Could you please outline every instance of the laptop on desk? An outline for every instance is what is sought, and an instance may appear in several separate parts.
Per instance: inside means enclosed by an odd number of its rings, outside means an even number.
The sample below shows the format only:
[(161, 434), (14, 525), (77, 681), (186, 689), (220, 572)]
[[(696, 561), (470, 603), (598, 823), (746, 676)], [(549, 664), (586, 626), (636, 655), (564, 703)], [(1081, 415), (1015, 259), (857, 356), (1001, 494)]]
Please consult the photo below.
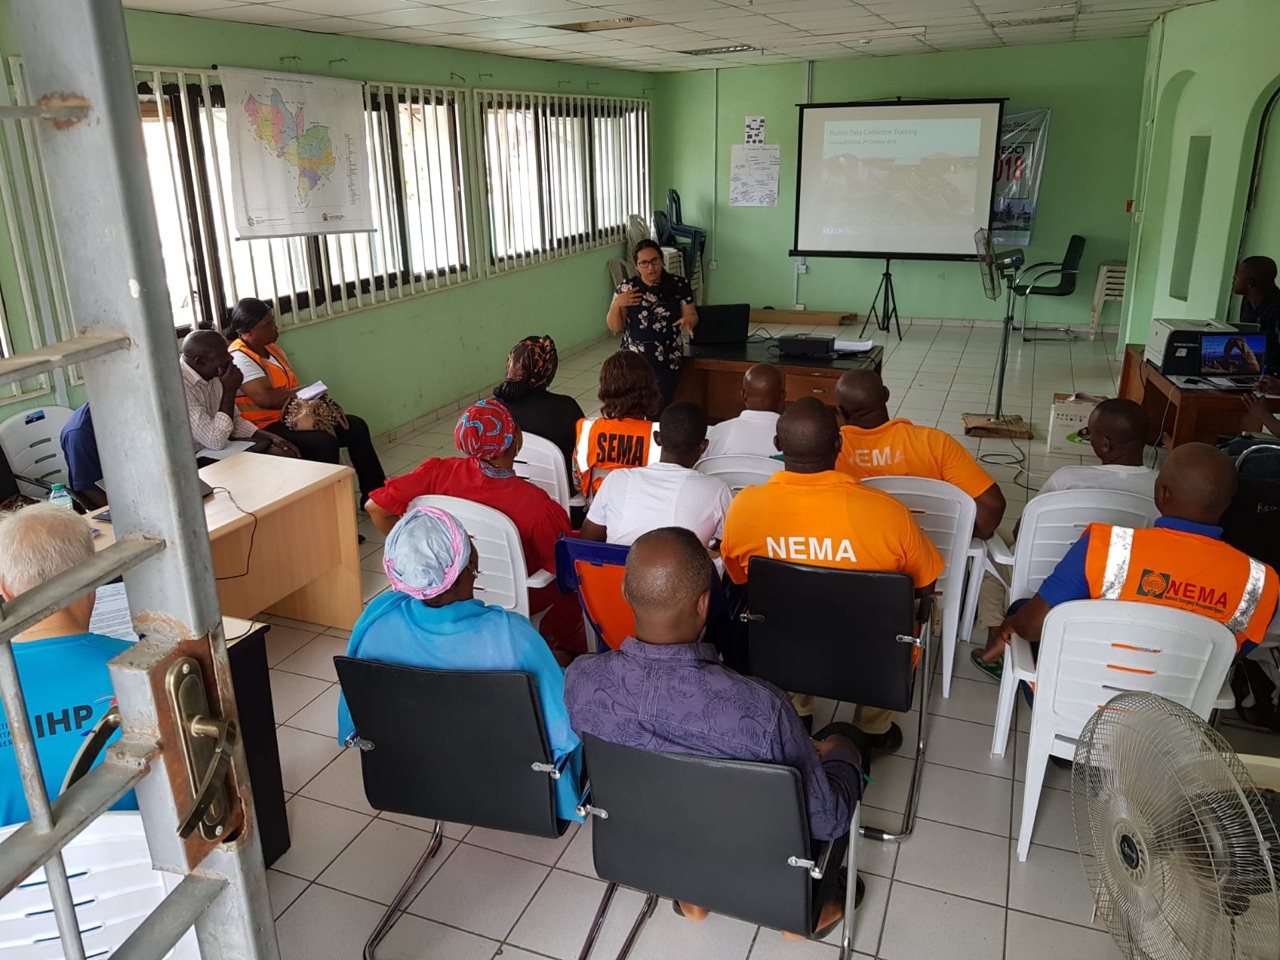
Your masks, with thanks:
[(1199, 377), (1175, 376), (1169, 379), (1181, 388), (1248, 392), (1257, 387), (1265, 361), (1267, 336), (1260, 333), (1240, 333), (1218, 334), (1202, 334), (1200, 346), (1200, 373)]
[(701, 306), (697, 309), (698, 323), (691, 336), (690, 343), (692, 347), (715, 345), (719, 346), (744, 344), (747, 340), (750, 314), (750, 304), (712, 305)]

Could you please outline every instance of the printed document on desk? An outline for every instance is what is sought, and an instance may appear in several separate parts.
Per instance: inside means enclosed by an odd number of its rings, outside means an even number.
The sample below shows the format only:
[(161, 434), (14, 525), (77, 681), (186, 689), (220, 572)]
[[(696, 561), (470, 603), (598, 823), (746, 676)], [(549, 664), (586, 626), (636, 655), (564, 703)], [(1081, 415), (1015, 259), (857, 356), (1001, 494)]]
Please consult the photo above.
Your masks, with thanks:
[(203, 448), (195, 453), (197, 460), (201, 459), (222, 460), (236, 454), (249, 450), (253, 445), (253, 441), (243, 440), (229, 440), (226, 446), (220, 449)]
[(95, 591), (95, 603), (89, 626), (90, 632), (104, 636), (135, 642), (140, 639), (133, 627), (124, 584), (105, 584)]
[(875, 345), (874, 340), (836, 339), (834, 342), (833, 349), (837, 354), (860, 353), (864, 353), (870, 351)]

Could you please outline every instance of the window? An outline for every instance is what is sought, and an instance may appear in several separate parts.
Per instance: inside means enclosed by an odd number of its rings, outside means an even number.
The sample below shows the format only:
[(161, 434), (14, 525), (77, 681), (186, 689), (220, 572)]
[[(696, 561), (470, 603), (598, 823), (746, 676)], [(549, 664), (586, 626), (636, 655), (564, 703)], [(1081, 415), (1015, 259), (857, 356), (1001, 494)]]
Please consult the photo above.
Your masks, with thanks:
[(460, 137), (462, 90), (367, 83), (366, 88), (366, 131), (376, 231), (240, 241), (231, 216), (231, 168), (226, 106), (214, 73), (141, 68), (136, 71), (148, 161), (176, 326), (220, 326), (229, 308), (242, 296), (274, 301), (281, 325), (285, 326), (470, 280)]
[(646, 215), (648, 204), (647, 102), (612, 98), (544, 95), (497, 91), (477, 91), (479, 136), (483, 144), (483, 164), (488, 199), (485, 210), (490, 263), (501, 270), (621, 240), (630, 215)]

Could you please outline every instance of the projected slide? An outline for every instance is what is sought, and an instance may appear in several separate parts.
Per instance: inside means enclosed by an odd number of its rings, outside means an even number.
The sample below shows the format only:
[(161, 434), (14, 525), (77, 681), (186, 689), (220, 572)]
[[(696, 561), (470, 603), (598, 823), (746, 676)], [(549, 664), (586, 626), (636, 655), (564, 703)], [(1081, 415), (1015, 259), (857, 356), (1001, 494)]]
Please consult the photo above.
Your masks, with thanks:
[(885, 256), (973, 256), (973, 232), (989, 225), (1000, 104), (988, 103), (851, 106), (808, 106), (801, 110), (801, 159), (795, 250), (810, 254)]

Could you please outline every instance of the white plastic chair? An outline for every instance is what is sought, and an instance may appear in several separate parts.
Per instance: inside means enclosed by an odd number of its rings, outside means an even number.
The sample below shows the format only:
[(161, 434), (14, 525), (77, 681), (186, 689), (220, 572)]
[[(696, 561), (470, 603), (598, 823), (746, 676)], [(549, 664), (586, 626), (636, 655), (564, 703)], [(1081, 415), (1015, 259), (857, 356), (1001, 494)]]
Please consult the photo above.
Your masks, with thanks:
[(972, 497), (953, 485), (939, 480), (900, 476), (866, 478), (862, 484), (889, 494), (907, 506), (915, 520), (941, 553), (946, 566), (937, 581), (935, 592), (941, 595), (942, 624), (941, 647), (943, 660), (942, 696), (949, 697), (961, 616), (966, 595), (964, 583), (976, 515), (976, 505)]
[[(997, 536), (986, 546), (993, 561), (1012, 566), (1006, 604), (1034, 596), (1040, 585), (1090, 524), (1095, 522), (1134, 528), (1148, 528), (1160, 514), (1153, 501), (1137, 494), (1110, 490), (1069, 490), (1037, 496), (1028, 503), (1023, 515), (1017, 543), (1013, 555)], [(1019, 683), (1035, 681), (1035, 667), (1028, 658), (1025, 662), (1027, 670), (1006, 656), (1003, 668), (993, 735), (992, 755), (1004, 756)]]
[(0, 423), (0, 445), (13, 473), (18, 477), (38, 481), (36, 485), (18, 480), (20, 492), (38, 499), (45, 499), (52, 483), (62, 483), (69, 488), (68, 467), (60, 445), (60, 432), (75, 411), (63, 406), (48, 406), (19, 412)]
[(485, 603), (501, 607), (528, 617), (536, 623), (541, 617), (531, 618), (528, 590), (544, 587), (554, 582), (554, 572), (541, 570), (529, 575), (519, 533), (513, 521), (500, 511), (482, 504), (451, 496), (425, 495), (410, 501), (409, 509), (421, 506), (434, 506), (455, 516), (463, 525), (475, 544), (480, 563), (480, 574), (476, 582), (476, 589)]
[[(153, 869), (140, 815), (133, 811), (104, 813), (65, 846), (63, 853), (87, 958), (106, 958), (114, 952), (182, 879), (178, 876)], [(0, 955), (7, 960), (62, 960), (63, 953), (42, 867), (0, 901)], [(174, 960), (201, 960), (194, 931), (188, 931), (169, 955)], [(0, 829), (1, 842), (22, 825), (14, 825)]]
[(1008, 603), (1033, 596), (1042, 582), (1092, 522), (1135, 528), (1150, 527), (1160, 515), (1152, 499), (1137, 494), (1112, 490), (1089, 489), (1063, 491), (1040, 495), (1029, 501), (1023, 513), (1017, 543), (1013, 552), (995, 535), (985, 545), (992, 562), (1013, 567), (1008, 587)]
[(542, 489), (567, 511), (576, 500), (581, 505), (581, 497), (571, 497), (571, 485), (563, 454), (555, 444), (543, 437), (527, 432), (523, 433), (523, 444), (514, 464), (515, 472)]
[(784, 463), (778, 459), (748, 455), (723, 455), (703, 459), (695, 465), (695, 469), (702, 474), (717, 477), (729, 485), (735, 494), (746, 487), (763, 484), (774, 474), (784, 469)]
[(1026, 861), (1049, 756), (1073, 759), (1077, 739), (1089, 717), (1117, 693), (1130, 690), (1152, 692), (1185, 706), (1207, 720), (1237, 649), (1235, 639), (1228, 627), (1206, 617), (1171, 607), (1131, 601), (1087, 600), (1063, 603), (1049, 611), (1042, 633), (1038, 667), (1032, 667), (1030, 644), (1015, 637), (1008, 654), (1024, 672), (1030, 670), (1036, 683), (1018, 851), (1019, 861)]

